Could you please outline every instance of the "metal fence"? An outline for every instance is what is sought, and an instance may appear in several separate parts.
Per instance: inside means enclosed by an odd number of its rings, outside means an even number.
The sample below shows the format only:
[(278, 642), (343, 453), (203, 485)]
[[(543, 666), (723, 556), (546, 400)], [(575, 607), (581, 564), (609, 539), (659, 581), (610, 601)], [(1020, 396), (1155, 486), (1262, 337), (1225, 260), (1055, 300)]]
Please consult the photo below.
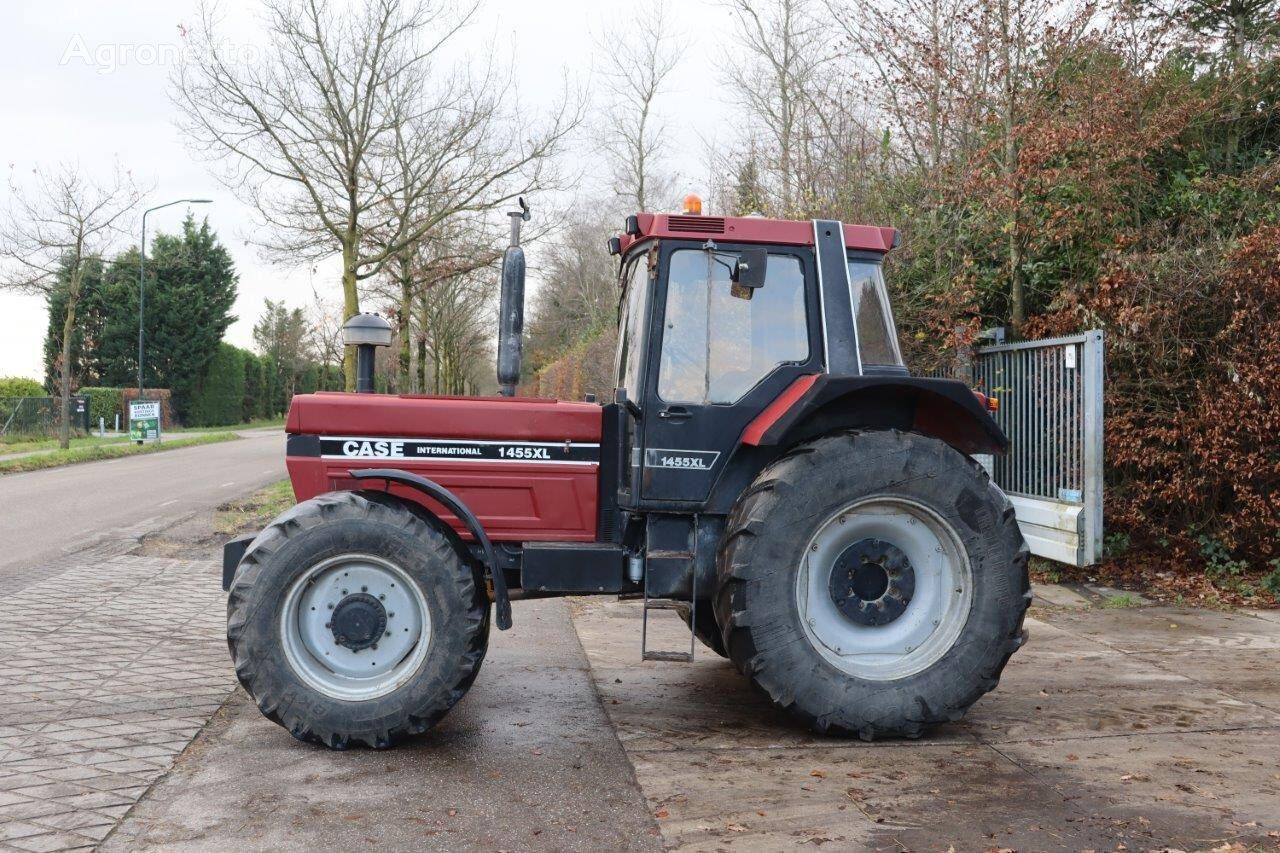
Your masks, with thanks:
[[(27, 436), (40, 437), (57, 435), (59, 426), (59, 399), (52, 397), (0, 397), (0, 436)], [(89, 431), (89, 398), (85, 396), (72, 396), (68, 403), (72, 433), (83, 433)]]
[(1103, 333), (1096, 330), (1073, 336), (979, 348), (974, 355), (973, 378), (976, 385), (999, 400), (1000, 407), (995, 417), (1011, 441), (1008, 453), (992, 460), (993, 479), (1012, 498), (1032, 553), (1077, 565), (1091, 565), (1101, 554), (1103, 495)]

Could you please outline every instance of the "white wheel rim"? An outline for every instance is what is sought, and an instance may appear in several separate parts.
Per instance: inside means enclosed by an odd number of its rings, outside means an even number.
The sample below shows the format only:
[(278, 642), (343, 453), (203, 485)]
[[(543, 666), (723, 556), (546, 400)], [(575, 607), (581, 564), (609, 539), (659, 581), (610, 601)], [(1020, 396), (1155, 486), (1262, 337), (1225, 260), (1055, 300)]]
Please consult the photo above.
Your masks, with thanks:
[[(353, 701), (372, 699), (392, 692), (412, 677), (426, 658), (430, 645), (431, 625), (429, 608), (422, 591), (403, 569), (382, 558), (367, 554), (346, 554), (324, 560), (306, 571), (290, 585), (280, 610), (280, 627), (282, 644), (288, 664), (300, 678), (312, 688), (332, 698)], [(385, 629), (374, 647), (353, 650), (339, 643), (329, 626), (330, 614), (344, 599), (357, 593), (376, 598), (386, 613)]]
[[(968, 618), (972, 599), (972, 573), (966, 552), (953, 528), (933, 511), (916, 502), (899, 497), (879, 496), (851, 503), (829, 516), (807, 543), (796, 577), (796, 602), (803, 630), (812, 647), (843, 673), (866, 680), (891, 681), (914, 675), (936, 663), (956, 642)], [(914, 592), (901, 615), (886, 625), (857, 624), (840, 610), (830, 592), (832, 572), (838, 558), (851, 546), (868, 538), (890, 543), (908, 557), (916, 579)]]

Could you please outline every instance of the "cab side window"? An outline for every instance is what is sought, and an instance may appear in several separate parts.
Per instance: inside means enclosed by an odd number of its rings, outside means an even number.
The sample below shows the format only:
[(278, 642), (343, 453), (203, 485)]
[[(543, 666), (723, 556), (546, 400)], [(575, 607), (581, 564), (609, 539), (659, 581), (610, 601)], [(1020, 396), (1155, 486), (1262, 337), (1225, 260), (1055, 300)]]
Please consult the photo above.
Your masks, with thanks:
[(629, 400), (640, 400), (640, 375), (644, 346), (644, 328), (647, 322), (647, 313), (649, 280), (647, 272), (648, 266), (645, 255), (641, 255), (633, 260), (628, 271), (625, 300), (623, 304), (615, 372), (617, 387), (623, 388)]

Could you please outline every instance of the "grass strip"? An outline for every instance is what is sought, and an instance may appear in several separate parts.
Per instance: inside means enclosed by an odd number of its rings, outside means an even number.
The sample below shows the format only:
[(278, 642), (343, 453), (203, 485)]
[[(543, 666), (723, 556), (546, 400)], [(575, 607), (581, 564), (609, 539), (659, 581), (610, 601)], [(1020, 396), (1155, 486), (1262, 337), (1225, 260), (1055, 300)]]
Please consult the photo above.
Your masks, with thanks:
[(219, 506), (215, 512), (213, 520), (214, 532), (223, 535), (234, 535), (243, 532), (256, 532), (266, 526), (280, 514), (296, 503), (290, 480), (282, 479), (250, 495), (227, 502)]
[(160, 452), (239, 439), (238, 435), (231, 430), (186, 438), (176, 438), (157, 443), (139, 445), (131, 443), (111, 443), (73, 447), (67, 450), (55, 450), (14, 459), (0, 461), (0, 475), (25, 472), (74, 464)]

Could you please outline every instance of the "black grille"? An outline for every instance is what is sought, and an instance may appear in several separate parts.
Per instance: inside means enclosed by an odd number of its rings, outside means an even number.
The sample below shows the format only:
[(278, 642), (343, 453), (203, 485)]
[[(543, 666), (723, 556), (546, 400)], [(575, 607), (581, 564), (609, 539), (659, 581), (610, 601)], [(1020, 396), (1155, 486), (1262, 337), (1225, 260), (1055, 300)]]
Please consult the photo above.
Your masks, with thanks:
[(668, 222), (669, 230), (675, 232), (704, 233), (723, 233), (725, 221), (722, 217), (676, 216), (670, 216)]

